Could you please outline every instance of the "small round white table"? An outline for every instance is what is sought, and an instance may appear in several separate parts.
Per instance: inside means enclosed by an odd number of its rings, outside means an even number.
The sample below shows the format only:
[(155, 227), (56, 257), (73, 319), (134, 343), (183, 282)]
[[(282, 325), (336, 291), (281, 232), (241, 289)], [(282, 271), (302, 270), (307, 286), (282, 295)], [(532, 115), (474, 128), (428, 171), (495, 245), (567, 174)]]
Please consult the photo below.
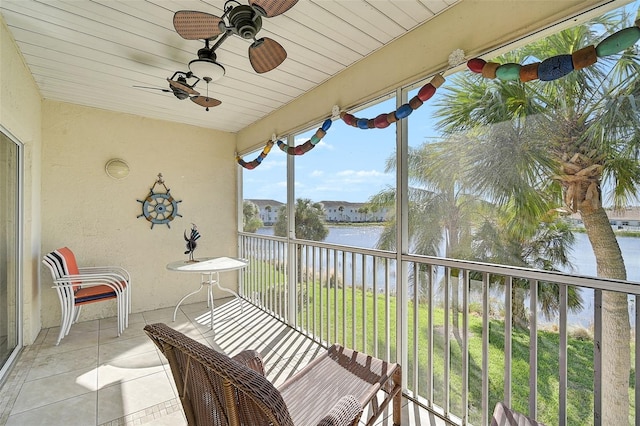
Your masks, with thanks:
[(214, 301), (212, 287), (215, 284), (220, 290), (228, 292), (234, 295), (240, 302), (242, 312), (243, 308), (242, 300), (237, 293), (229, 289), (220, 286), (219, 273), (222, 272), (242, 269), (248, 266), (248, 261), (244, 259), (225, 257), (205, 258), (198, 258), (195, 262), (186, 260), (175, 261), (167, 264), (166, 268), (171, 271), (187, 273), (197, 273), (201, 274), (201, 283), (199, 288), (183, 297), (175, 307), (173, 315), (173, 321), (175, 322), (178, 308), (188, 297), (201, 291), (205, 285), (208, 289), (208, 295), (207, 302), (210, 309), (210, 325), (213, 330), (213, 319)]

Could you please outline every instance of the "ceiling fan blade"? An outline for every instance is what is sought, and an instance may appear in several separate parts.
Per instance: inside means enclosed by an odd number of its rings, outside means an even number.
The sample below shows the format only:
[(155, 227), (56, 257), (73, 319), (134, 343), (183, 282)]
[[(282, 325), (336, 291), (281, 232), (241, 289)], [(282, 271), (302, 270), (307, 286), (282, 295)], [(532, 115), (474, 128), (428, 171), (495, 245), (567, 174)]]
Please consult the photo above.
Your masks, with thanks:
[(272, 39), (266, 37), (256, 40), (249, 48), (249, 59), (252, 66), (257, 73), (264, 73), (274, 69), (280, 65), (286, 58), (287, 54), (284, 48), (279, 43)]
[(186, 40), (210, 39), (217, 36), (221, 33), (219, 26), (221, 18), (217, 16), (203, 12), (183, 10), (175, 12), (173, 20), (174, 27), (177, 33)]
[(252, 6), (256, 6), (264, 11), (266, 17), (271, 17), (279, 15), (286, 12), (296, 4), (298, 0), (250, 0), (249, 2)]
[(170, 78), (167, 78), (168, 83), (169, 81), (170, 86), (181, 90), (189, 94), (190, 95), (196, 95), (194, 96), (200, 95), (198, 94), (200, 93), (193, 89), (189, 86), (179, 82), (175, 80), (171, 80)]
[(135, 85), (131, 87), (137, 88), (150, 89), (155, 90), (159, 90), (163, 92), (166, 92), (171, 93), (171, 91), (170, 89), (154, 87), (143, 86), (139, 86)]
[(203, 107), (207, 108), (211, 107), (215, 107), (223, 103), (219, 100), (205, 96), (195, 96), (190, 99), (195, 103)]

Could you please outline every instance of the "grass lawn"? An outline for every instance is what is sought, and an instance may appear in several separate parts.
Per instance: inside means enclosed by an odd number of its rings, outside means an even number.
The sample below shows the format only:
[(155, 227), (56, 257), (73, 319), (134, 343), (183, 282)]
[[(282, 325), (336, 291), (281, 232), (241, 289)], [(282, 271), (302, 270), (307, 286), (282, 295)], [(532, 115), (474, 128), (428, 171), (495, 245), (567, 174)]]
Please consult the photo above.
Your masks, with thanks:
[[(395, 362), (396, 332), (396, 300), (394, 296), (375, 295), (370, 291), (363, 292), (361, 288), (330, 288), (314, 282), (300, 284), (298, 297), (301, 302), (297, 319), (300, 326), (313, 332), (322, 339), (330, 343), (336, 342)], [(446, 387), (448, 386), (451, 413), (458, 416), (462, 411), (462, 330), (458, 331), (452, 324), (453, 314), (449, 311), (449, 341), (450, 367), (448, 380), (445, 384), (444, 370), (446, 343), (444, 332), (445, 312), (440, 306), (433, 309), (433, 353), (429, 354), (428, 304), (419, 304), (418, 309), (409, 301), (408, 317), (409, 331), (409, 365), (402, 371), (407, 374), (409, 390), (425, 396), (428, 383), (427, 367), (430, 357), (433, 364), (433, 403), (444, 407)], [(568, 382), (567, 425), (593, 424), (593, 340), (568, 337)], [(559, 351), (559, 334), (551, 330), (538, 330), (538, 420), (550, 425), (557, 424), (559, 393), (558, 365)], [(468, 385), (469, 421), (473, 424), (481, 424), (482, 376), (482, 316), (471, 314), (468, 319), (469, 375)], [(512, 407), (527, 414), (529, 395), (529, 329), (512, 328)], [(490, 319), (489, 324), (489, 406), (491, 411), (496, 402), (504, 399), (504, 320)], [(632, 416), (635, 411), (633, 396), (634, 381), (629, 388)], [(417, 362), (417, 382), (412, 373)], [(417, 325), (417, 340), (412, 339)], [(412, 317), (417, 311), (417, 321)], [(632, 354), (636, 343), (632, 342)], [(417, 358), (413, 355), (417, 346)], [(458, 323), (462, 326), (461, 314)]]

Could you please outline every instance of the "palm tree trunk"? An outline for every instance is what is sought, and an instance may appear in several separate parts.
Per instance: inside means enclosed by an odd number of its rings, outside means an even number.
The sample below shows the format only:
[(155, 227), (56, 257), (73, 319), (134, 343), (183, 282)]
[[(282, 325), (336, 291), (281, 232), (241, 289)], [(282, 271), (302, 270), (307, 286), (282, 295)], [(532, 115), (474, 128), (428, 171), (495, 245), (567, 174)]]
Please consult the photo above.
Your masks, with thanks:
[[(629, 396), (630, 346), (631, 334), (628, 309), (627, 294), (608, 291), (603, 291), (602, 302), (602, 341), (600, 345), (602, 360), (602, 425), (621, 425), (629, 423)], [(581, 216), (596, 258), (598, 277), (626, 280), (626, 271), (621, 251), (605, 211), (602, 207), (592, 208), (587, 201), (580, 206)]]
[(513, 285), (511, 290), (512, 302), (512, 326), (522, 329), (527, 329), (529, 325), (529, 321), (526, 310), (525, 305), (525, 289), (523, 289), (521, 285)]

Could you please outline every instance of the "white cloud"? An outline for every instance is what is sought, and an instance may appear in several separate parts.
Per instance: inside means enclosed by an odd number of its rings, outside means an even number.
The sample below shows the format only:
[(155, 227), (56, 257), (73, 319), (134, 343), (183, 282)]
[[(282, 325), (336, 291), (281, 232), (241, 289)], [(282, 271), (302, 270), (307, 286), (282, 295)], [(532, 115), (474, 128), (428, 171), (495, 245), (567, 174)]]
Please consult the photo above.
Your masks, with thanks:
[[(264, 172), (274, 169), (281, 169), (286, 170), (286, 161), (272, 161), (271, 162), (272, 158), (266, 157), (268, 158), (263, 159), (262, 163), (254, 169), (249, 171), (249, 173), (253, 172), (256, 173), (261, 171)], [(244, 158), (244, 161), (249, 162), (254, 160), (255, 158)]]
[(294, 138), (294, 146), (297, 146), (304, 143), (309, 139), (307, 138), (301, 137), (298, 137)]
[(334, 145), (328, 143), (323, 140), (321, 140), (316, 146), (317, 148), (324, 149), (332, 151), (336, 149), (335, 148)]
[(317, 170), (313, 172), (315, 177), (311, 182), (307, 181), (307, 185), (301, 185), (299, 181), (296, 184), (296, 191), (302, 191), (295, 196), (303, 196), (314, 200), (329, 199), (335, 200), (340, 199), (364, 202), (371, 195), (378, 192), (385, 186), (392, 183), (393, 174), (388, 174), (375, 170), (356, 170), (349, 169), (334, 173), (328, 173)]
[(344, 177), (348, 177), (356, 179), (360, 179), (386, 176), (386, 174), (377, 170), (345, 170), (337, 173), (336, 172), (336, 176)]

